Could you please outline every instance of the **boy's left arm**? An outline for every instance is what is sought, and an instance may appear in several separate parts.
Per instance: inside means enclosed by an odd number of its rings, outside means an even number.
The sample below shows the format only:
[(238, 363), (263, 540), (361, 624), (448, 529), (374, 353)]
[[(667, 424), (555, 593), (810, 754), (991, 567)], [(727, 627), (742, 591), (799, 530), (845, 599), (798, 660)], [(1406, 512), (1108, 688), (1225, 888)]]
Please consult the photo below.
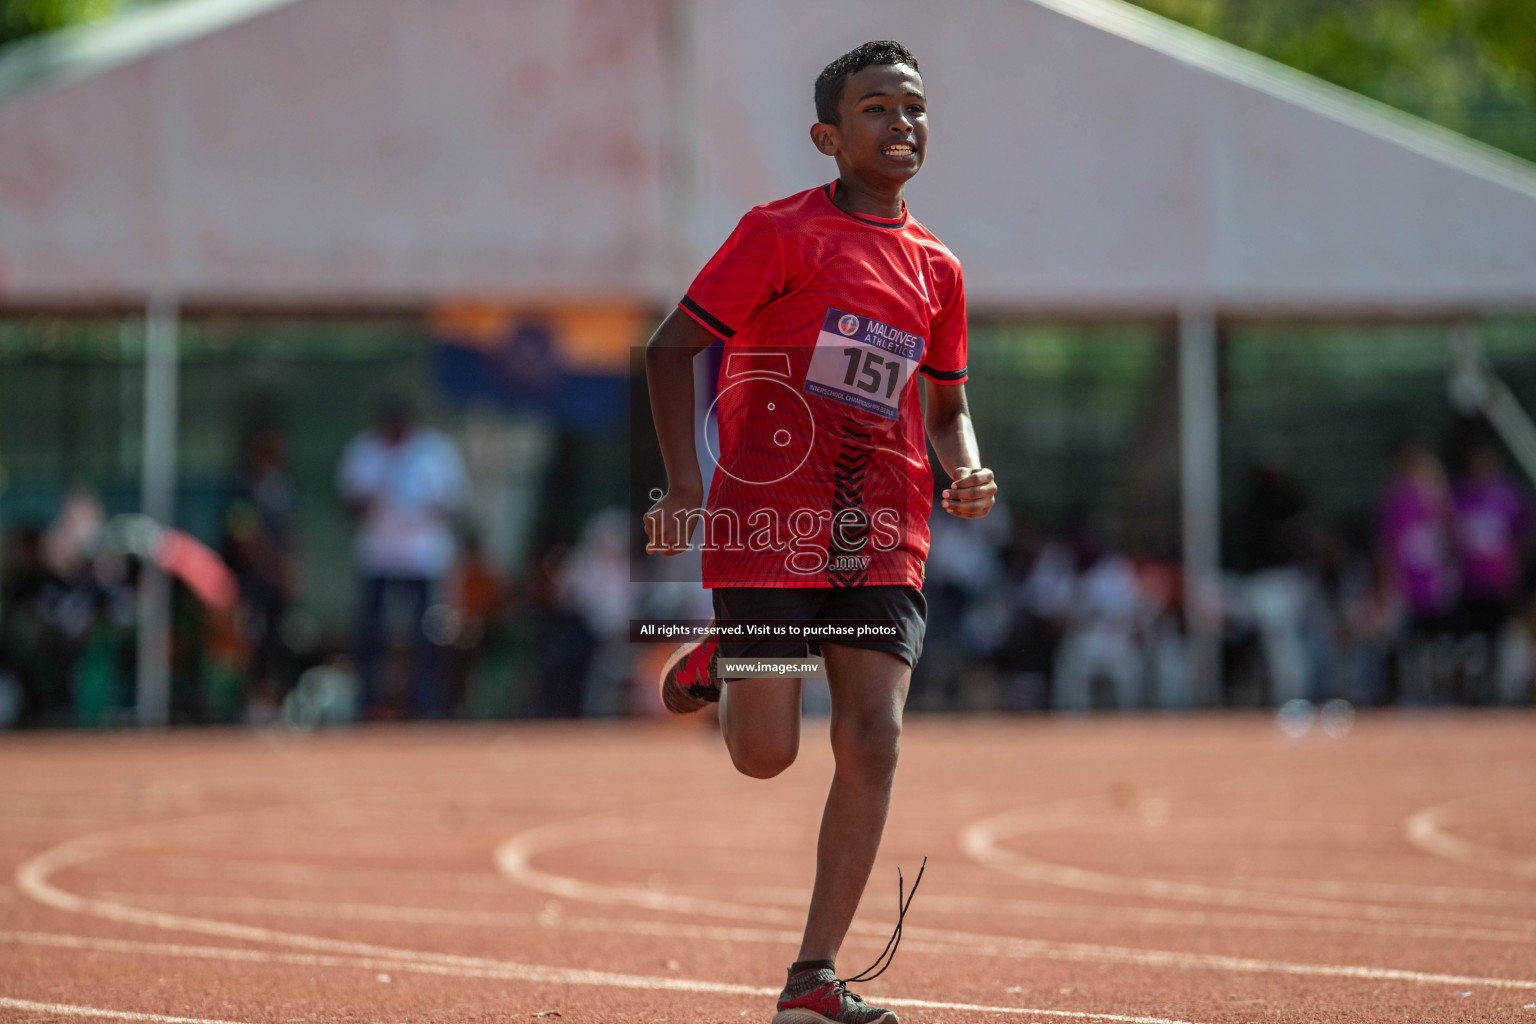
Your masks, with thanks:
[(974, 431), (965, 396), (964, 385), (940, 383), (923, 376), (927, 434), (944, 468), (953, 481), (942, 493), (942, 506), (949, 514), (965, 518), (979, 518), (987, 515), (994, 503), (997, 489), (992, 471), (982, 467)]

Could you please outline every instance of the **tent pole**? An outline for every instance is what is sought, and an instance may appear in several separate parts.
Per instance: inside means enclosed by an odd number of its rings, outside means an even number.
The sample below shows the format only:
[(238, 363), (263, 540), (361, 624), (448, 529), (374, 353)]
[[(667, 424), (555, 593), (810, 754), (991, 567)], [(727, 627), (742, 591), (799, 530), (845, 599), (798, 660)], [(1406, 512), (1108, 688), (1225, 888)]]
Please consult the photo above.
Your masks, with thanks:
[[(179, 308), (173, 296), (154, 296), (147, 305), (144, 375), (143, 444), (141, 490), (141, 511), (158, 525), (172, 526), (175, 509), (179, 368)], [(170, 622), (171, 590), (169, 578), (149, 557), (142, 564), (138, 606), (137, 713), (140, 726), (159, 727), (169, 723), (170, 697)]]
[(1186, 305), (1180, 309), (1178, 323), (1183, 568), (1188, 645), (1187, 663), (1193, 701), (1198, 706), (1218, 703), (1221, 697), (1220, 662), (1220, 578), (1217, 337), (1215, 310), (1203, 305)]
[(1474, 321), (1463, 321), (1453, 326), (1449, 339), (1452, 356), (1452, 367), (1448, 388), (1453, 404), (1464, 415), (1481, 414), (1487, 418), (1530, 480), (1536, 481), (1536, 424), (1501, 379), (1495, 376), (1483, 350), (1480, 326)]

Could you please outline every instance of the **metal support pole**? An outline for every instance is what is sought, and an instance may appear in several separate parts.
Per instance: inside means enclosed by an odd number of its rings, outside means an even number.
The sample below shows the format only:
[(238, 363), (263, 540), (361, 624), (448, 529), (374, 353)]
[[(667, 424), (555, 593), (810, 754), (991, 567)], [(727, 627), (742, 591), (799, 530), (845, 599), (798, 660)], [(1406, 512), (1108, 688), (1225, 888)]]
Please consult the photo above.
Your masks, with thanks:
[[(175, 299), (157, 296), (148, 305), (146, 321), (141, 511), (157, 524), (168, 526), (174, 522), (176, 480), (179, 365), (179, 312)], [(168, 725), (170, 705), (170, 582), (164, 571), (147, 558), (142, 568), (138, 608), (137, 716), (141, 726), (156, 727)]]
[(1448, 388), (1453, 403), (1463, 415), (1482, 414), (1488, 419), (1528, 477), (1536, 482), (1536, 424), (1504, 383), (1494, 375), (1483, 350), (1479, 325), (1473, 322), (1462, 322), (1453, 327), (1449, 338), (1453, 362)]
[(1215, 311), (1205, 306), (1186, 306), (1180, 310), (1178, 327), (1183, 565), (1191, 692), (1195, 705), (1217, 703), (1220, 697), (1220, 573), (1217, 338)]

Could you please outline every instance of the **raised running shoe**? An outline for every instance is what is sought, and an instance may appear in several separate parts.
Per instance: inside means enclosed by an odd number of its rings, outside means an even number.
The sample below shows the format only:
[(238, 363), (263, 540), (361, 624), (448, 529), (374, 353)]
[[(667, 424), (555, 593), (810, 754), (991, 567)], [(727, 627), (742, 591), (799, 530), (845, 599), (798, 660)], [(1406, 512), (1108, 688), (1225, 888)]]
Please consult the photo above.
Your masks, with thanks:
[(833, 969), (813, 968), (790, 975), (777, 1003), (778, 1011), (772, 1019), (772, 1024), (899, 1024), (898, 1017), (890, 1010), (872, 1006), (846, 988), (845, 982), (837, 978)]
[(899, 1024), (898, 1017), (890, 1010), (869, 1005), (846, 988), (849, 984), (872, 980), (884, 973), (893, 961), (901, 940), (904, 919), (922, 879), (926, 866), (926, 856), (910, 891), (904, 890), (904, 879), (898, 867), (898, 919), (890, 939), (875, 963), (858, 974), (845, 979), (838, 978), (831, 967), (808, 967), (797, 973), (791, 966), (787, 985), (779, 997), (778, 1010), (771, 1024)]
[(720, 701), (721, 683), (716, 664), (718, 645), (715, 637), (711, 635), (702, 640), (683, 644), (670, 656), (661, 673), (660, 689), (662, 700), (668, 711), (677, 714), (687, 714), (698, 710), (708, 703)]

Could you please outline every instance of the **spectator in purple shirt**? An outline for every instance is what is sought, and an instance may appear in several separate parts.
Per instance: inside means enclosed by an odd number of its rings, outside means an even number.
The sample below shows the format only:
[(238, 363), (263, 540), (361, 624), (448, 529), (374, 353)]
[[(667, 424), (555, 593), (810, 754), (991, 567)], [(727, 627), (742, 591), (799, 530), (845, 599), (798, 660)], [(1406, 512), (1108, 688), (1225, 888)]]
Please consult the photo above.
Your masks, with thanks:
[(1423, 703), (1431, 698), (1429, 643), (1448, 634), (1459, 590), (1455, 551), (1455, 510), (1440, 462), (1422, 443), (1411, 442), (1400, 448), (1395, 458), (1395, 474), (1382, 497), (1377, 510), (1377, 542), (1379, 555), (1403, 602), (1407, 617), (1407, 633), (1400, 653), (1399, 698), (1407, 703)]
[(1463, 622), (1473, 632), (1494, 632), (1504, 624), (1516, 599), (1521, 571), (1521, 549), (1527, 521), (1524, 503), (1514, 484), (1502, 473), (1496, 452), (1487, 443), (1478, 443), (1466, 453), (1464, 474), (1454, 483), (1453, 494), (1461, 564)]
[(1458, 584), (1454, 556), (1454, 512), (1440, 462), (1423, 444), (1411, 443), (1400, 449), (1395, 460), (1395, 473), (1378, 506), (1377, 525), (1378, 545), (1407, 608), (1411, 627), (1434, 631), (1443, 628), (1457, 598)]
[(1511, 672), (1520, 672), (1505, 632), (1519, 603), (1523, 553), (1529, 521), (1521, 493), (1502, 472), (1496, 449), (1486, 439), (1469, 445), (1460, 461), (1462, 470), (1453, 488), (1462, 581), (1462, 599), (1457, 615), (1458, 632), (1470, 667), (1465, 673), (1464, 697), (1480, 704), (1497, 698)]

